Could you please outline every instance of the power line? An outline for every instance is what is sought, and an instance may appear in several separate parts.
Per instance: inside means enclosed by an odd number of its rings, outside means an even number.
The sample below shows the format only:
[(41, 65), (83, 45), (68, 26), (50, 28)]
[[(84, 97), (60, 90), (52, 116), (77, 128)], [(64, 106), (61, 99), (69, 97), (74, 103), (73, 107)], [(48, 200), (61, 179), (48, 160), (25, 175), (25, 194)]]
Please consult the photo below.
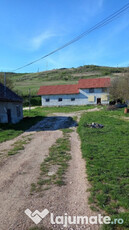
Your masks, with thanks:
[(63, 45), (49, 53), (45, 55), (40, 58), (33, 61), (18, 68), (12, 71), (14, 72), (21, 69), (33, 64), (53, 54), (59, 51), (60, 50), (61, 50), (70, 45), (73, 43), (74, 43), (90, 33), (97, 29), (101, 29), (99, 28), (103, 27), (111, 22), (117, 18), (122, 14), (128, 9), (129, 9), (129, 3), (128, 3), (117, 11), (106, 18), (98, 23), (94, 26), (92, 27), (88, 30), (87, 30), (76, 37)]

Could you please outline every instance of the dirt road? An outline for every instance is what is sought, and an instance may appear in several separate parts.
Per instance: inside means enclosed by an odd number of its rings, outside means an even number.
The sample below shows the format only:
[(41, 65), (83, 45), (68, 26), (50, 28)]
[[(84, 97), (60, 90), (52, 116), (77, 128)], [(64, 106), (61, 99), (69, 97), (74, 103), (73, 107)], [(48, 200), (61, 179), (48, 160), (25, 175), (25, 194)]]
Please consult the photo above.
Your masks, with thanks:
[[(27, 230), (31, 227), (36, 225), (28, 218), (24, 212), (27, 208), (33, 212), (37, 210), (41, 211), (46, 208), (51, 213), (53, 213), (55, 217), (64, 215), (66, 213), (71, 216), (86, 216), (97, 215), (91, 211), (88, 204), (88, 198), (89, 194), (87, 190), (89, 186), (86, 176), (85, 169), (85, 163), (81, 156), (80, 143), (78, 136), (76, 132), (75, 124), (70, 125), (70, 124), (66, 113), (65, 116), (51, 117), (45, 119), (17, 138), (11, 141), (9, 141), (0, 145), (0, 151), (5, 154), (16, 140), (28, 135), (32, 134), (32, 139), (21, 152), (13, 156), (6, 158), (1, 165), (0, 174), (0, 230)], [(71, 152), (72, 158), (66, 176), (66, 185), (61, 187), (54, 186), (50, 189), (33, 195), (30, 194), (31, 183), (36, 183), (40, 173), (40, 165), (49, 153), (49, 148), (55, 143), (56, 139), (62, 137), (62, 132), (58, 130), (65, 127), (73, 127), (74, 132), (71, 133)], [(96, 230), (100, 227), (91, 225), (81, 226), (72, 225), (66, 228), (61, 225), (50, 225), (50, 216), (48, 215), (37, 226), (45, 226), (44, 230), (49, 229), (86, 229), (90, 230), (94, 229)]]

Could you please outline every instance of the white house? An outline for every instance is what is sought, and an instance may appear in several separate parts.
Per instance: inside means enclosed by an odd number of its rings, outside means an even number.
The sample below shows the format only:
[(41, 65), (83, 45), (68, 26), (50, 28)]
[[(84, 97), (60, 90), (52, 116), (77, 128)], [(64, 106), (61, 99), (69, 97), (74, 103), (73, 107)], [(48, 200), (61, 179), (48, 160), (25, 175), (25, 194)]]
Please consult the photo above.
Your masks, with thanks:
[(20, 97), (15, 93), (7, 87), (0, 83), (0, 123), (16, 123), (20, 121), (23, 117), (22, 99), (21, 97)]
[(42, 106), (58, 106), (77, 105), (97, 104), (108, 104), (109, 102), (109, 92), (110, 82), (110, 78), (94, 78), (90, 79), (82, 79), (78, 81), (78, 84), (64, 85), (45, 86), (41, 86), (37, 94), (41, 96), (41, 100)]

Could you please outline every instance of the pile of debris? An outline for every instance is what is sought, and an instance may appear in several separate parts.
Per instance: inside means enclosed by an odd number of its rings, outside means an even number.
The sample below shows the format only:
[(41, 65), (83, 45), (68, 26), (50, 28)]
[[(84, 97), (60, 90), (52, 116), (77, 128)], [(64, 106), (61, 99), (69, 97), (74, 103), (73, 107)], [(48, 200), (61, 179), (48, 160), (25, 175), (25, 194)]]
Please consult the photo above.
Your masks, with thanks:
[(93, 122), (90, 124), (86, 124), (85, 126), (92, 128), (103, 128), (104, 126), (104, 125)]

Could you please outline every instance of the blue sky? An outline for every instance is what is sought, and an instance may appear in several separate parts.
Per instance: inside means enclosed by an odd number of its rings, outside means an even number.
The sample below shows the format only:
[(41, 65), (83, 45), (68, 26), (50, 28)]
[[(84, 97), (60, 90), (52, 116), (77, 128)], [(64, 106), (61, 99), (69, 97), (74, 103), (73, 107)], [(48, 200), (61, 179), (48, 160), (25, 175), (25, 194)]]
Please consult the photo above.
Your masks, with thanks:
[[(125, 0), (122, 1), (118, 0), (10, 0), (0, 0), (0, 59), (0, 71), (11, 71), (21, 66), (41, 57), (59, 47), (88, 29), (114, 12), (129, 2)], [(34, 72), (47, 70), (66, 67), (67, 68), (72, 67), (76, 67), (89, 64), (108, 66), (129, 66), (129, 10), (116, 20), (104, 27), (91, 33), (77, 42), (54, 54), (32, 65), (18, 71), (19, 72)]]

